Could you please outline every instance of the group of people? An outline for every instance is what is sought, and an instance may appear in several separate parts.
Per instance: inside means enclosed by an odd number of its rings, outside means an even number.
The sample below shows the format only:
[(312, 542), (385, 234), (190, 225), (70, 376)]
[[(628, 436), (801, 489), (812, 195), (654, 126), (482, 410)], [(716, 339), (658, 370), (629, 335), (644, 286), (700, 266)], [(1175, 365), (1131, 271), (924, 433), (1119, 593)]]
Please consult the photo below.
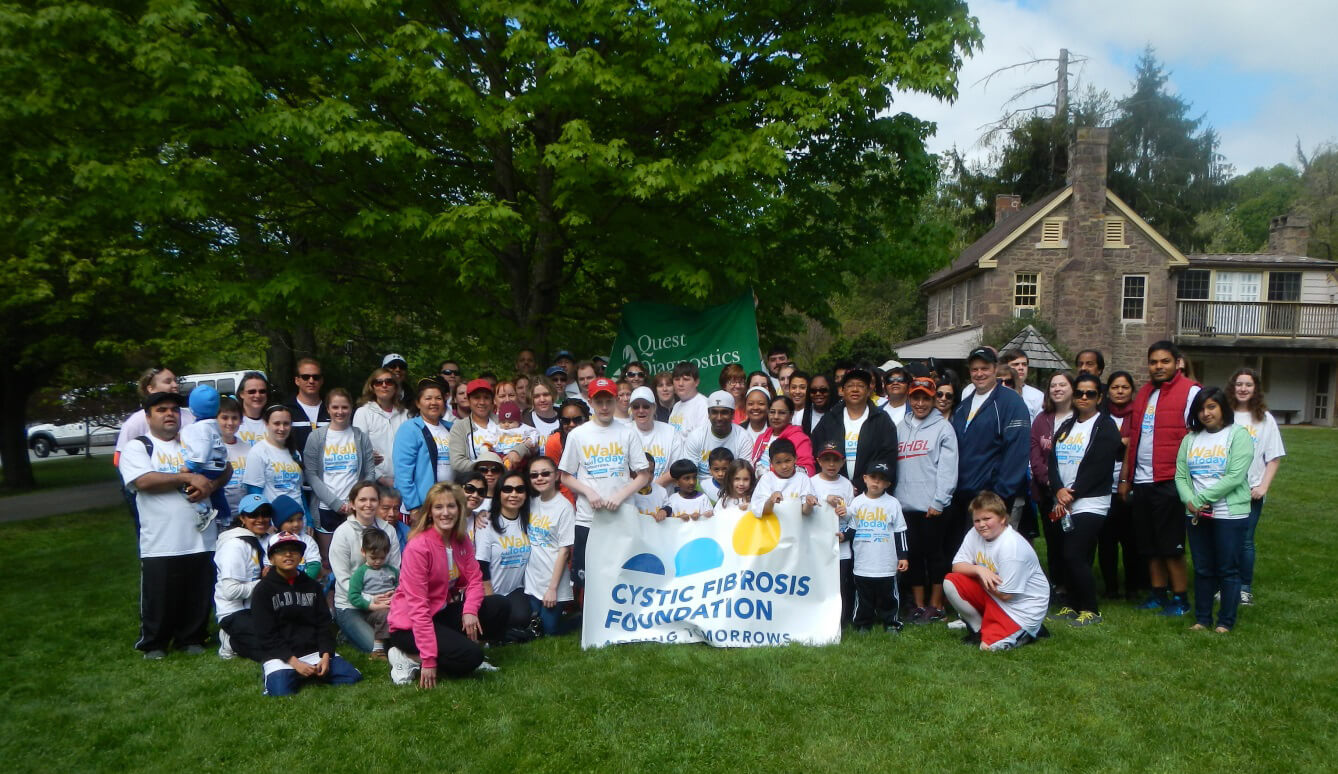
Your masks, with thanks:
[[(173, 372), (153, 368), (140, 381), (142, 408), (123, 424), (116, 457), (139, 536), (142, 577), (140, 649), (149, 660), (163, 658), (170, 647), (202, 653), (213, 607), (222, 655), (260, 661), (268, 695), (292, 694), (306, 681), (354, 682), (362, 675), (335, 652), (334, 627), (351, 646), (389, 662), (391, 680), (431, 688), (437, 677), (490, 669), (482, 643), (514, 643), (569, 631), (577, 620), (589, 557), (586, 548), (595, 513), (631, 503), (644, 518), (696, 520), (733, 506), (762, 518), (792, 499), (807, 516), (824, 503), (837, 513), (843, 621), (858, 630), (944, 621), (951, 606), (967, 643), (998, 651), (1044, 637), (1046, 619), (1081, 627), (1102, 623), (1100, 599), (1125, 594), (1168, 616), (1190, 613), (1185, 543), (1195, 556), (1194, 627), (1231, 631), (1240, 605), (1253, 602), (1254, 529), (1284, 449), (1255, 372), (1242, 367), (1224, 389), (1194, 384), (1174, 343), (1150, 346), (1145, 384), (1123, 370), (1106, 376), (1101, 352), (1081, 352), (1074, 372), (1055, 372), (1040, 391), (1029, 384), (1026, 354), (980, 347), (966, 358), (967, 383), (936, 363), (839, 364), (831, 373), (808, 374), (775, 347), (755, 372), (728, 365), (708, 392), (691, 361), (653, 375), (645, 363), (628, 363), (612, 379), (601, 358), (579, 361), (563, 350), (542, 371), (534, 351), (521, 350), (511, 380), (484, 373), (468, 379), (454, 360), (412, 383), (405, 358), (389, 353), (355, 396), (340, 387), (324, 390), (324, 371), (314, 358), (298, 361), (292, 398), (282, 403), (264, 373), (247, 372), (233, 397), (201, 385), (182, 397)], [(1031, 542), (1044, 535), (1047, 560), (1044, 571)], [(1098, 559), (1105, 593), (1097, 592), (1093, 563)]]

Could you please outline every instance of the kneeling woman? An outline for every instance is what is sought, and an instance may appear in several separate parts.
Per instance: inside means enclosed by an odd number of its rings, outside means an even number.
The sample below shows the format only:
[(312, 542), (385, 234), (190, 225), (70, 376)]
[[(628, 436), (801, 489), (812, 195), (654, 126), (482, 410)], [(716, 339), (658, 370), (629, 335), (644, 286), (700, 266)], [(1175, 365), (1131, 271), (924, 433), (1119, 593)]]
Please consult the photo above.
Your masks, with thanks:
[[(484, 596), (482, 577), (468, 533), (463, 487), (445, 482), (430, 487), (420, 508), (403, 555), (399, 584), (391, 603), (388, 620), (390, 649), (391, 679), (395, 684), (408, 684), (417, 676), (420, 688), (434, 688), (438, 671), (457, 678), (477, 669), (496, 669), (485, 663), (480, 638), (499, 640), (505, 632), (509, 609), (505, 598)], [(463, 592), (463, 600), (447, 603), (457, 591)]]
[(1188, 537), (1194, 565), (1194, 631), (1212, 627), (1213, 597), (1219, 590), (1221, 599), (1215, 632), (1227, 633), (1234, 627), (1240, 598), (1240, 557), (1246, 534), (1251, 505), (1248, 475), (1254, 456), (1254, 443), (1246, 427), (1236, 424), (1224, 391), (1212, 386), (1201, 391), (1191, 405), (1188, 434), (1183, 438), (1177, 459), (1176, 488), (1189, 516)]
[(1049, 584), (1042, 571), (1034, 550), (1020, 534), (1008, 525), (1008, 511), (1002, 499), (994, 493), (986, 491), (977, 495), (969, 505), (974, 529), (966, 535), (953, 560), (952, 570), (944, 580), (945, 595), (971, 631), (963, 641), (971, 644), (978, 642), (981, 650), (1006, 650), (1029, 643), (1042, 634), (1043, 622), (1049, 603)]
[(505, 641), (516, 642), (532, 640), (536, 633), (531, 626), (531, 609), (523, 586), (531, 551), (528, 533), (530, 522), (529, 488), (525, 472), (519, 470), (508, 473), (500, 480), (490, 505), (489, 518), (484, 526), (475, 525), (476, 557), (483, 575), (485, 595), (500, 595), (510, 604)]

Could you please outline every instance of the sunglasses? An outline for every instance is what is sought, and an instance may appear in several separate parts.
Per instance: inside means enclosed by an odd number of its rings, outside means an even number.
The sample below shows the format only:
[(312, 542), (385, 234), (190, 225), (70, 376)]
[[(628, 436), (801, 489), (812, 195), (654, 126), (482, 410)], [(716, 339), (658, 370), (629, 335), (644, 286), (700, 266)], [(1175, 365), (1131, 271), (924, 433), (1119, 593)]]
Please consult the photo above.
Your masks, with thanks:
[(308, 373), (303, 374), (299, 373), (296, 378), (306, 381), (319, 381), (324, 377), (318, 373), (314, 374)]
[(579, 416), (577, 417), (560, 417), (558, 421), (562, 425), (580, 425), (586, 421), (584, 417)]
[(499, 492), (504, 494), (527, 493), (527, 487), (520, 485), (504, 485), (499, 488)]
[(887, 383), (890, 384), (906, 384), (906, 379), (899, 377), (888, 378)]
[(460, 374), (460, 370), (450, 369), (443, 369), (438, 372), (444, 376), (454, 376)]
[(373, 385), (378, 386), (391, 386), (395, 384), (395, 380), (391, 378), (381, 378), (373, 380)]
[(644, 372), (634, 371), (628, 371), (625, 375), (627, 379), (632, 379), (636, 378), (643, 379), (648, 375)]
[(535, 479), (551, 477), (553, 475), (553, 471), (534, 471), (529, 474), (530, 479)]
[(476, 486), (471, 484), (463, 484), (462, 489), (469, 494), (480, 494), (486, 492), (485, 488)]
[(936, 393), (936, 398), (943, 399), (949, 399), (953, 397), (953, 393), (950, 391), (940, 391)]
[(500, 475), (504, 470), (500, 467), (489, 465), (485, 465), (481, 466), (476, 466), (475, 471), (485, 475)]
[(245, 390), (243, 394), (250, 395), (263, 395), (268, 394), (268, 390), (264, 388), (258, 389), (251, 389)]
[(1074, 397), (1091, 400), (1101, 397), (1099, 391), (1093, 390), (1079, 390), (1074, 392)]

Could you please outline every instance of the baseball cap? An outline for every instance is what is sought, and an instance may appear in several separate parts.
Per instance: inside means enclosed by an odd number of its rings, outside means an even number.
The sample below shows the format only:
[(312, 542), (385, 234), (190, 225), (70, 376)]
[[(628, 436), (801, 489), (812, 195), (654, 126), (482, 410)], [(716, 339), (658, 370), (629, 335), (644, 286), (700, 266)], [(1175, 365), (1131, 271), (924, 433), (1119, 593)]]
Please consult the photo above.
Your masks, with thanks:
[(398, 362), (407, 368), (407, 360), (401, 355), (397, 353), (389, 353), (384, 356), (382, 362), (382, 367), (386, 367), (395, 362)]
[(521, 410), (519, 405), (513, 401), (505, 401), (498, 407), (498, 419), (508, 421), (519, 421), (521, 416)]
[(823, 444), (817, 454), (819, 458), (826, 455), (833, 455), (844, 458), (844, 452), (842, 447), (837, 441), (828, 441)]
[(971, 351), (967, 359), (968, 364), (974, 360), (983, 360), (990, 364), (997, 364), (998, 360), (997, 355), (993, 350), (987, 347), (980, 347)]
[(910, 386), (908, 390), (908, 396), (921, 392), (931, 398), (935, 397), (937, 386), (934, 380), (927, 377), (918, 377), (911, 380)]
[(844, 386), (853, 379), (862, 381), (867, 385), (873, 385), (873, 379), (872, 375), (867, 369), (856, 367), (847, 370), (843, 375), (840, 386)]
[(571, 352), (566, 350), (560, 350), (555, 353), (553, 359), (555, 361), (565, 358), (574, 361), (575, 359)]
[(147, 412), (154, 406), (166, 402), (172, 402), (179, 408), (185, 406), (187, 402), (186, 398), (178, 393), (168, 392), (150, 393), (142, 402), (142, 408)]
[(487, 379), (477, 378), (470, 381), (467, 385), (467, 395), (472, 396), (475, 392), (482, 391), (494, 392), (493, 387)]
[(884, 373), (891, 371), (894, 368), (903, 367), (902, 363), (894, 359), (889, 359), (879, 367)]
[(292, 516), (304, 513), (300, 503), (292, 497), (285, 495), (281, 495), (274, 498), (271, 504), (273, 511), (272, 519), (276, 527), (283, 524), (286, 521), (292, 518)]
[(270, 541), (268, 547), (268, 555), (272, 556), (279, 551), (287, 549), (295, 550), (301, 552), (305, 552), (306, 545), (299, 535), (287, 532), (280, 532), (273, 536)]
[(709, 395), (707, 399), (707, 408), (726, 408), (732, 411), (735, 409), (735, 402), (733, 396), (725, 390), (716, 390)]
[(562, 366), (554, 365), (545, 370), (545, 375), (550, 378), (554, 377), (555, 375), (562, 374), (565, 378), (566, 374), (566, 370)]
[(617, 397), (617, 387), (614, 381), (606, 377), (598, 377), (590, 382), (588, 389), (588, 396), (592, 398), (599, 394), (606, 394)]
[(891, 482), (893, 477), (891, 468), (887, 462), (876, 462), (868, 467), (865, 474), (870, 475), (879, 476)]
[(188, 400), (188, 404), (193, 414), (199, 419), (211, 419), (217, 417), (219, 410), (220, 395), (213, 386), (206, 384), (200, 384), (191, 390)]
[(653, 407), (657, 404), (653, 392), (649, 387), (641, 386), (633, 390), (629, 403), (634, 403), (639, 400), (647, 402)]
[(273, 508), (267, 500), (262, 496), (258, 494), (250, 494), (241, 498), (238, 505), (238, 509), (241, 514), (246, 514), (257, 513), (260, 515), (270, 516), (272, 519)]

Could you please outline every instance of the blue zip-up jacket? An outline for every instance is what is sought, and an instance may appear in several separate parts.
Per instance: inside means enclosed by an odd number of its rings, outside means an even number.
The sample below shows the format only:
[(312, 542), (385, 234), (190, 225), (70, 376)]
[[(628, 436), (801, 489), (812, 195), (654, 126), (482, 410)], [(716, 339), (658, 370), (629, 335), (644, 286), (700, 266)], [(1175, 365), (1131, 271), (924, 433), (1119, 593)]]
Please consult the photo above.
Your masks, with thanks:
[(411, 511), (421, 506), (429, 490), (436, 482), (436, 470), (432, 452), (424, 435), (428, 432), (425, 422), (419, 415), (404, 422), (396, 432), (392, 456), (396, 489), (400, 491), (404, 508)]
[(968, 424), (972, 403), (979, 398), (973, 388), (953, 413), (952, 423), (958, 439), (958, 491), (967, 492), (992, 491), (1005, 499), (1024, 494), (1029, 460), (1031, 420), (1026, 404), (1016, 392), (997, 385)]

